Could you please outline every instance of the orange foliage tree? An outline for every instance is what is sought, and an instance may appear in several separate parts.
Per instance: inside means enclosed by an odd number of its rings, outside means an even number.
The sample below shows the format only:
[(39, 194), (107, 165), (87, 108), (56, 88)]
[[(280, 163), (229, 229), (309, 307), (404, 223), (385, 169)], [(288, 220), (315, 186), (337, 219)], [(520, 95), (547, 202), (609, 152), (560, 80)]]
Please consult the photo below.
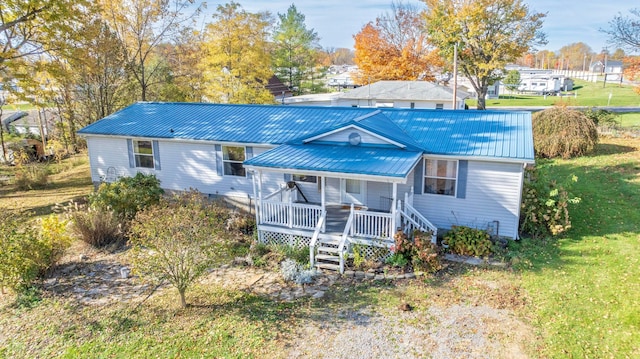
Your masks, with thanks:
[[(640, 80), (640, 56), (629, 56), (624, 59), (624, 75), (627, 79), (632, 81), (636, 81)], [(640, 85), (635, 85), (634, 89), (636, 93), (640, 94)]]
[(375, 22), (369, 22), (354, 36), (355, 42), (355, 56), (354, 60), (360, 71), (355, 77), (355, 83), (362, 84), (384, 80), (421, 80), (434, 81), (433, 69), (442, 66), (442, 62), (434, 49), (428, 45), (426, 33), (421, 13), (416, 7), (401, 3), (393, 3), (391, 14), (385, 14), (377, 18)]

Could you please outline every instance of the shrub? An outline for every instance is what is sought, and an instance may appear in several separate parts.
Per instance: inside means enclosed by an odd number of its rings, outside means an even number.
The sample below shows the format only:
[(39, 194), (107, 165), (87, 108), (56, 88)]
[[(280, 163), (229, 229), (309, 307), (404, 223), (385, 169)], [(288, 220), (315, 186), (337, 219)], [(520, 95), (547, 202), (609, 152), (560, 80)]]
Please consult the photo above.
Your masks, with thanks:
[(96, 209), (90, 209), (84, 210), (79, 210), (71, 213), (71, 219), (72, 223), (71, 227), (72, 231), (78, 238), (86, 243), (96, 247), (102, 247), (116, 243), (123, 239), (123, 230), (119, 219), (112, 211), (100, 208)]
[(535, 113), (533, 116), (533, 126), (534, 148), (537, 156), (548, 158), (561, 157), (565, 159), (586, 154), (594, 149), (598, 141), (598, 135), (596, 126), (594, 122), (582, 112), (564, 107), (554, 107), (549, 109)]
[(551, 235), (555, 236), (571, 228), (569, 208), (569, 204), (576, 204), (580, 202), (580, 198), (571, 196), (568, 191), (571, 183), (578, 180), (576, 176), (572, 176), (565, 184), (559, 184), (554, 180), (547, 179), (546, 171), (546, 167), (536, 165), (534, 168), (527, 168), (523, 189), (520, 220), (520, 231), (528, 234), (535, 238)]
[(21, 164), (16, 166), (14, 182), (16, 186), (19, 190), (24, 190), (41, 189), (47, 186), (48, 180), (48, 171), (44, 164)]
[(230, 217), (227, 222), (227, 230), (234, 231), (249, 235), (254, 234), (256, 227), (256, 220), (255, 216), (250, 215), (243, 213), (238, 212), (234, 212)]
[(17, 292), (21, 292), (29, 288), (34, 279), (41, 275), (54, 266), (70, 243), (70, 238), (66, 233), (66, 221), (60, 220), (56, 215), (52, 215), (42, 220), (40, 230), (24, 221), (17, 213), (1, 209), (0, 214), (0, 265), (0, 287), (9, 288)]
[(444, 243), (449, 246), (449, 251), (455, 254), (480, 257), (489, 255), (491, 252), (492, 244), (489, 233), (483, 230), (462, 226), (452, 226), (451, 230), (446, 233), (444, 237)]
[(299, 284), (307, 284), (312, 282), (316, 272), (314, 269), (305, 270), (301, 264), (296, 261), (292, 259), (285, 259), (281, 264), (281, 271), (284, 281), (291, 281), (295, 282)]
[(607, 110), (601, 109), (588, 109), (583, 112), (585, 116), (589, 118), (593, 121), (596, 126), (599, 126), (613, 128), (617, 127), (619, 125), (619, 121), (617, 119), (618, 115), (615, 113)]
[(433, 234), (431, 231), (426, 232), (416, 231), (414, 233), (414, 255), (412, 259), (412, 265), (414, 269), (417, 269), (432, 273), (442, 269), (441, 257), (442, 253), (441, 248), (434, 243), (431, 242), (431, 238)]
[(124, 177), (112, 183), (102, 183), (97, 190), (89, 196), (89, 203), (92, 208), (105, 210), (110, 209), (118, 216), (124, 219), (130, 220), (135, 216), (137, 212), (150, 206), (159, 203), (161, 197), (164, 192), (160, 186), (160, 181), (153, 175), (146, 175), (138, 172), (134, 177)]

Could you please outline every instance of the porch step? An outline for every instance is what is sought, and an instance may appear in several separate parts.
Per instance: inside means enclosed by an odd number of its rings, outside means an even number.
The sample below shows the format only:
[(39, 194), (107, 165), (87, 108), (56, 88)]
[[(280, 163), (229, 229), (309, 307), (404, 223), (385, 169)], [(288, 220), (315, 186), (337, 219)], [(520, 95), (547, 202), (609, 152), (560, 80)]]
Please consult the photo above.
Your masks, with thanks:
[(327, 261), (339, 263), (340, 259), (339, 256), (334, 255), (322, 254), (317, 254), (315, 257), (318, 262), (323, 261)]
[(333, 253), (334, 253), (336, 257), (339, 250), (339, 248), (337, 247), (333, 247), (319, 246), (318, 248), (318, 252)]
[(316, 264), (316, 268), (318, 269), (322, 269), (334, 271), (339, 271), (340, 269), (340, 268), (339, 264), (333, 264), (322, 262), (317, 262)]

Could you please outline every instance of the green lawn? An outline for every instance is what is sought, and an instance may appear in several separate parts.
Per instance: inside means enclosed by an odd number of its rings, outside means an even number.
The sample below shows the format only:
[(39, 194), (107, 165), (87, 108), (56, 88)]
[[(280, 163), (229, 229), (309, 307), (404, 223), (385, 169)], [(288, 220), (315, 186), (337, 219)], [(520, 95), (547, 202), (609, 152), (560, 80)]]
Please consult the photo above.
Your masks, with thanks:
[[(486, 103), (488, 107), (519, 106), (551, 106), (559, 104), (565, 104), (571, 106), (623, 106), (640, 106), (640, 95), (634, 91), (633, 86), (621, 86), (617, 84), (608, 84), (604, 89), (602, 82), (598, 83), (587, 82), (580, 80), (575, 80), (574, 91), (570, 91), (561, 96), (543, 96), (519, 94), (502, 94), (499, 99), (487, 99)], [(467, 105), (471, 108), (475, 108), (477, 100), (467, 100)], [(608, 100), (611, 93), (611, 101)]]
[(640, 113), (625, 113), (619, 115), (618, 120), (620, 121), (620, 125), (623, 127), (631, 128), (636, 129), (640, 129)]
[(522, 284), (530, 300), (525, 311), (539, 331), (541, 341), (539, 345), (540, 356), (554, 358), (625, 358), (640, 357), (640, 210), (640, 139), (602, 139), (596, 154), (578, 159), (552, 161), (551, 170), (560, 179), (575, 173), (580, 179), (572, 191), (583, 200), (572, 212), (573, 227), (566, 237), (556, 241), (540, 241), (524, 240), (516, 247), (522, 257), (518, 265), (522, 270)]

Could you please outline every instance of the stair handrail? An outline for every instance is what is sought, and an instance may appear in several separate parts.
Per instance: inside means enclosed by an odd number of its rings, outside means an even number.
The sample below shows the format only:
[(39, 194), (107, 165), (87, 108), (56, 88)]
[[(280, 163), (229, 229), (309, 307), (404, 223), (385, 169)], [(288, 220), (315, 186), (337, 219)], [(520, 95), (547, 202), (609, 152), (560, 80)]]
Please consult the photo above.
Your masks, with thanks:
[(342, 235), (339, 243), (338, 250), (340, 261), (340, 274), (344, 273), (345, 257), (344, 259), (345, 245), (349, 236), (353, 231), (353, 223), (355, 215), (354, 207), (351, 203), (350, 214), (346, 223), (345, 228)]
[(434, 225), (426, 218), (411, 205), (406, 202), (404, 203), (405, 209), (403, 213), (405, 217), (415, 222), (419, 223), (419, 226), (428, 229), (432, 231), (432, 242), (436, 244), (437, 238), (437, 227)]
[(309, 247), (310, 249), (310, 267), (313, 268), (315, 264), (315, 248), (321, 231), (326, 220), (327, 211), (323, 210), (314, 231), (314, 233), (310, 241)]

